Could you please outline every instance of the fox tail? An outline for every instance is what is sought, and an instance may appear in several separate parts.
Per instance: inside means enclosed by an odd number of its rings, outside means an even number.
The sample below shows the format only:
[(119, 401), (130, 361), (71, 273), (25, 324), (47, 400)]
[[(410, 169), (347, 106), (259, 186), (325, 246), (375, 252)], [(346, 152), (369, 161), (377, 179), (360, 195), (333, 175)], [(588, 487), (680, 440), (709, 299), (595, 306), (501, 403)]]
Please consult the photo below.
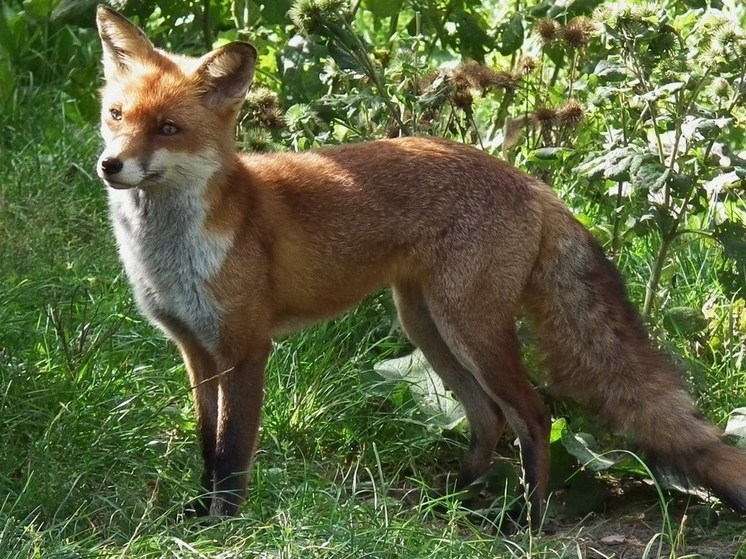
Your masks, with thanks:
[(688, 484), (708, 489), (735, 509), (746, 510), (746, 454), (722, 441), (722, 433), (698, 412), (690, 396), (684, 391), (679, 374), (668, 359), (652, 345), (636, 311), (630, 303), (621, 277), (590, 233), (575, 220), (564, 206), (552, 195), (546, 195), (541, 252), (530, 281), (527, 311), (537, 325), (541, 347), (546, 358), (551, 389), (557, 396), (573, 400), (595, 412), (616, 432), (624, 436), (643, 452), (655, 467), (671, 473)]

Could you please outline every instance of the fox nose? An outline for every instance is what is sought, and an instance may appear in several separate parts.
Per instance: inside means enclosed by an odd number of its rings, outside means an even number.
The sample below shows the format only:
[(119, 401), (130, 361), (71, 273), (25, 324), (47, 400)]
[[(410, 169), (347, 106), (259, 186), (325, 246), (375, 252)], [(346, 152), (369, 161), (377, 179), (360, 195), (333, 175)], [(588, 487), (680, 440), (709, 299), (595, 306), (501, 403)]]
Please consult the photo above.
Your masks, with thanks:
[(121, 171), (123, 167), (123, 162), (119, 159), (115, 157), (108, 157), (103, 159), (100, 164), (104, 174), (109, 175), (115, 175)]

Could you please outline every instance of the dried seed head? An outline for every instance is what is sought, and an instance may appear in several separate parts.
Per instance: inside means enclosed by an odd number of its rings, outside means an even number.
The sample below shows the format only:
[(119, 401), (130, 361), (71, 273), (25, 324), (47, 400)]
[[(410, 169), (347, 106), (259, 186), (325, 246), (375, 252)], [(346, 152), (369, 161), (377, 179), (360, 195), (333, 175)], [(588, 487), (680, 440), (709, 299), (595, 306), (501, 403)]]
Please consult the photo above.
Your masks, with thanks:
[(538, 22), (536, 26), (536, 31), (539, 35), (541, 39), (545, 44), (551, 42), (556, 38), (560, 28), (559, 22), (549, 18), (545, 18)]
[(452, 97), (453, 104), (457, 107), (465, 110), (470, 111), (474, 100), (472, 95), (468, 88), (457, 88), (457, 89)]
[(435, 121), (437, 117), (437, 113), (430, 109), (423, 111), (420, 115), (419, 120), (421, 124), (431, 124)]
[(283, 115), (281, 111), (276, 93), (266, 88), (259, 88), (249, 93), (247, 97), (246, 104), (251, 120), (257, 125), (262, 128), (270, 130), (276, 130), (282, 128), (285, 123)]
[(387, 138), (398, 138), (401, 134), (400, 128), (398, 124), (392, 122), (392, 123), (388, 124), (384, 131), (384, 136)]
[(539, 107), (530, 116), (529, 120), (532, 124), (537, 125), (543, 128), (548, 128), (554, 125), (557, 118), (557, 112), (554, 108), (546, 107)]
[(509, 72), (503, 71), (496, 71), (478, 63), (473, 61), (468, 61), (460, 66), (452, 73), (451, 77), (457, 87), (461, 84), (483, 92), (491, 89), (498, 88), (510, 90), (515, 90), (518, 85), (518, 79)]
[(557, 117), (559, 122), (567, 126), (575, 126), (583, 119), (584, 114), (582, 105), (575, 99), (571, 99), (561, 107), (557, 112)]
[(526, 56), (521, 59), (519, 66), (521, 73), (525, 75), (531, 74), (538, 66), (538, 62), (534, 57)]
[(507, 91), (515, 91), (518, 87), (520, 79), (514, 75), (510, 72), (506, 71), (497, 71), (494, 76), (494, 82), (493, 87), (503, 89)]
[(478, 90), (482, 91), (488, 88), (492, 81), (495, 72), (492, 70), (474, 61), (467, 61), (455, 70), (453, 74), (454, 83), (463, 83)]
[(572, 19), (561, 31), (562, 39), (568, 47), (578, 49), (583, 47), (588, 43), (590, 36), (596, 29), (595, 23), (589, 18), (580, 16)]

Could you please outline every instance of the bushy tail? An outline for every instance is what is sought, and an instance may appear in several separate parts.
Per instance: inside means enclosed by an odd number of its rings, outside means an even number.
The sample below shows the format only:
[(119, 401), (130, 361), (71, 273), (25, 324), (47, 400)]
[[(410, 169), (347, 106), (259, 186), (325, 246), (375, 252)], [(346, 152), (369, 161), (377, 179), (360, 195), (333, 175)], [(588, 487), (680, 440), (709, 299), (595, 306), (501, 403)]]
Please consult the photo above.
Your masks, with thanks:
[(541, 255), (532, 275), (527, 303), (528, 311), (538, 326), (540, 342), (546, 358), (552, 392), (563, 398), (572, 399), (598, 413), (614, 431), (625, 436), (659, 467), (695, 486), (707, 488), (734, 508), (746, 510), (746, 454), (722, 442), (720, 430), (703, 418), (683, 389), (680, 376), (668, 359), (653, 347), (636, 311), (629, 302), (621, 276), (595, 240), (554, 197), (547, 193)]

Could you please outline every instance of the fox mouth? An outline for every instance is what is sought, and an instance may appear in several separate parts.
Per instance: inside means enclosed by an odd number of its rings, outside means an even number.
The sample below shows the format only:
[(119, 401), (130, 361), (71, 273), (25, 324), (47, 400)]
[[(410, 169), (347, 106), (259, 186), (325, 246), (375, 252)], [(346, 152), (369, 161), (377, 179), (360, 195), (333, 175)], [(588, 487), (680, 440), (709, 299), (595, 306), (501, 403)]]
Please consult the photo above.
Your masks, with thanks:
[(162, 170), (152, 170), (146, 172), (141, 180), (136, 183), (131, 183), (120, 181), (107, 177), (102, 177), (103, 180), (108, 187), (118, 190), (125, 190), (135, 188), (140, 188), (157, 183), (164, 173)]

